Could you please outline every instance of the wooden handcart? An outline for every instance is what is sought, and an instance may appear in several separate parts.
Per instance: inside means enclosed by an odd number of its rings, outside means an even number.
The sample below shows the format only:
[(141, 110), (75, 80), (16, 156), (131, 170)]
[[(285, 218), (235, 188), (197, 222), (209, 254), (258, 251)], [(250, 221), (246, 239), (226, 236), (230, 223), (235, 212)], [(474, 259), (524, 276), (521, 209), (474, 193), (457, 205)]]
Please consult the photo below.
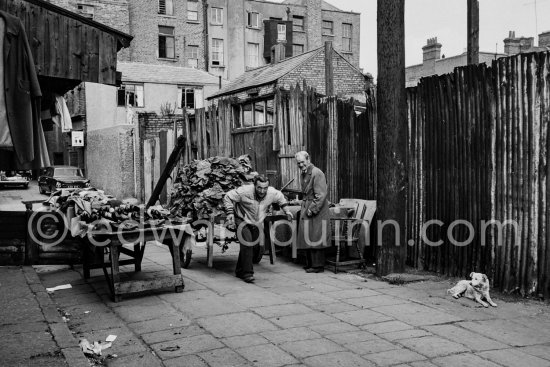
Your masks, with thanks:
[[(129, 231), (101, 232), (91, 233), (81, 239), (84, 250), (83, 266), (85, 279), (89, 278), (91, 269), (102, 269), (114, 301), (118, 302), (122, 295), (132, 293), (170, 287), (174, 287), (176, 293), (182, 292), (184, 288), (184, 282), (181, 274), (180, 251), (180, 239), (184, 242), (182, 249), (190, 249), (193, 244), (193, 232), (188, 224), (182, 224), (158, 227), (144, 228)], [(120, 271), (120, 266), (127, 265), (134, 265), (135, 272), (141, 271), (141, 265), (146, 243), (156, 240), (169, 248), (172, 256), (173, 274), (161, 276), (156, 275), (154, 279), (136, 280), (121, 280)], [(119, 260), (120, 254), (123, 254), (130, 258)], [(102, 247), (96, 244), (105, 244)], [(105, 258), (108, 252), (108, 259)], [(110, 267), (110, 275), (108, 269)]]

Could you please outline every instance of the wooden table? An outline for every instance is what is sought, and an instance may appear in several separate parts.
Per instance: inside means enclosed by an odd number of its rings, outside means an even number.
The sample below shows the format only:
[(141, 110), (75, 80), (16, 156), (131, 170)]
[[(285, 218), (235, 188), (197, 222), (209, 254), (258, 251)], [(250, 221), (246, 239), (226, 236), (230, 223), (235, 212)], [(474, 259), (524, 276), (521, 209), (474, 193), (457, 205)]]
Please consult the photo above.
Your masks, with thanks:
[[(90, 269), (102, 269), (107, 282), (114, 302), (118, 302), (123, 294), (126, 294), (169, 287), (174, 287), (177, 293), (183, 292), (184, 282), (181, 274), (180, 251), (180, 245), (183, 245), (184, 249), (193, 247), (194, 239), (194, 234), (189, 224), (176, 225), (111, 232), (93, 232), (81, 239), (84, 248), (83, 257), (84, 279), (90, 278)], [(124, 265), (133, 265), (136, 272), (140, 271), (146, 242), (156, 240), (169, 247), (172, 258), (173, 275), (157, 276), (153, 279), (141, 280), (131, 280), (121, 281), (119, 266)], [(118, 260), (121, 253), (131, 257), (128, 259)], [(105, 248), (109, 250), (109, 261), (105, 261)], [(94, 245), (94, 241), (103, 245)], [(130, 245), (133, 249), (124, 247)], [(108, 266), (111, 271), (109, 275)]]

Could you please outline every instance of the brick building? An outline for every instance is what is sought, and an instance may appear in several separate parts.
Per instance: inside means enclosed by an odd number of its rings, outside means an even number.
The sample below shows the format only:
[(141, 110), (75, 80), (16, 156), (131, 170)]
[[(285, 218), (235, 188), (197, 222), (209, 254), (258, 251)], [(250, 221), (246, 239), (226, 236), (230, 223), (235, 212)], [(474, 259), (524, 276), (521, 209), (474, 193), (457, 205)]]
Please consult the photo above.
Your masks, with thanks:
[(202, 0), (207, 2), (207, 21), (204, 26), (207, 28), (209, 53), (205, 55), (209, 71), (216, 75), (220, 75), (229, 80), (233, 80), (249, 69), (255, 68), (269, 63), (271, 58), (270, 50), (274, 44), (281, 42), (285, 44), (287, 57), (293, 56), (319, 48), (327, 41), (331, 41), (335, 49), (355, 67), (359, 67), (360, 36), (358, 31), (360, 27), (360, 14), (341, 10), (322, 0), (287, 0), (280, 3), (258, 0)]
[[(437, 37), (428, 39), (426, 45), (422, 47), (423, 55), (423, 63), (406, 67), (406, 87), (412, 87), (416, 86), (421, 78), (426, 76), (450, 73), (457, 67), (467, 65), (467, 56), (466, 52), (459, 55), (448, 57), (441, 54), (442, 44), (437, 42)], [(509, 37), (504, 39), (504, 54), (479, 51), (479, 62), (489, 64), (497, 58), (522, 53), (540, 51), (545, 51), (550, 49), (550, 31), (544, 32), (539, 35), (538, 46), (534, 46), (534, 37), (516, 37), (514, 31), (509, 31)]]
[(291, 85), (302, 84), (304, 80), (307, 85), (316, 89), (317, 93), (322, 95), (326, 94), (325, 66), (325, 57), (326, 47), (330, 47), (332, 54), (332, 65), (334, 80), (334, 94), (343, 97), (353, 97), (360, 100), (364, 100), (367, 83), (365, 75), (344, 56), (336, 50), (332, 49), (332, 44), (327, 41), (327, 45), (319, 47), (296, 56), (286, 57), (284, 52), (286, 48), (282, 45), (274, 46), (283, 52), (275, 52), (273, 58), (269, 64), (254, 69), (248, 70), (225, 87), (207, 98), (214, 104), (218, 98), (231, 98), (237, 103), (245, 102), (249, 99), (271, 98), (276, 88), (289, 90)]

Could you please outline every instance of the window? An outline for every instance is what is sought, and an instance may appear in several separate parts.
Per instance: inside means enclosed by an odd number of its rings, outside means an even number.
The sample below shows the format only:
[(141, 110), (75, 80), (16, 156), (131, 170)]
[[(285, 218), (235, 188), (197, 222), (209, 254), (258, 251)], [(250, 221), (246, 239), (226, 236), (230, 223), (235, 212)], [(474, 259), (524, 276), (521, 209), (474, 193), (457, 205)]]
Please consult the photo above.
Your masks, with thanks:
[(253, 12), (249, 12), (248, 15), (248, 21), (247, 25), (250, 27), (257, 28), (259, 28), (259, 13)]
[(212, 65), (223, 65), (223, 51), (224, 53), (223, 46), (223, 40), (221, 39), (212, 39)]
[(188, 67), (197, 68), (198, 68), (199, 51), (199, 47), (196, 45), (188, 45), (187, 48), (187, 63)]
[(333, 22), (331, 21), (322, 20), (322, 34), (325, 35), (333, 35)]
[(198, 2), (193, 0), (187, 0), (187, 19), (190, 21), (198, 21)]
[(174, 14), (173, 9), (173, 0), (159, 0), (158, 3), (158, 14), (167, 15), (172, 15)]
[(211, 7), (211, 23), (220, 25), (223, 24), (223, 9), (221, 8), (217, 8), (213, 7), (212, 9)]
[(297, 15), (293, 16), (293, 31), (304, 31), (304, 17), (302, 16), (295, 16)]
[(273, 124), (273, 114), (274, 102), (272, 98), (267, 100), (263, 100), (237, 105), (233, 105), (233, 119), (235, 128), (242, 128), (258, 126), (263, 126), (267, 124)]
[(92, 19), (94, 18), (94, 15), (95, 9), (93, 5), (83, 4), (79, 4), (77, 5), (78, 13), (81, 15), (87, 18)]
[(278, 24), (277, 27), (277, 41), (286, 41), (286, 24)]
[(293, 56), (301, 54), (304, 52), (304, 45), (302, 44), (293, 44)]
[(248, 54), (247, 66), (252, 67), (258, 67), (259, 65), (259, 44), (257, 43), (248, 43), (247, 46), (247, 56)]
[(178, 86), (178, 94), (177, 107), (179, 108), (194, 109), (203, 108), (203, 90), (200, 88), (182, 86)]
[(118, 106), (143, 107), (144, 107), (144, 89), (143, 85), (139, 84), (122, 84), (118, 89), (117, 98)]
[(342, 41), (343, 46), (342, 47), (343, 51), (352, 51), (352, 46), (351, 48), (352, 42), (352, 26), (351, 24), (343, 23), (342, 26)]
[(159, 26), (159, 45), (158, 58), (164, 58), (175, 59), (175, 47), (174, 28), (165, 26)]

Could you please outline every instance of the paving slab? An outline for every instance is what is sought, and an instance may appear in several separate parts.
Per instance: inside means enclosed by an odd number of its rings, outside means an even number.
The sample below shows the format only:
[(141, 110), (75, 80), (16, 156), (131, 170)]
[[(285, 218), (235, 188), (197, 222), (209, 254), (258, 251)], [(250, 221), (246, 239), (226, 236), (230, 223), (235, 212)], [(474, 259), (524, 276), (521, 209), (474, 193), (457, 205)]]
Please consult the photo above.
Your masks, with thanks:
[(550, 366), (550, 361), (528, 354), (518, 350), (510, 349), (503, 349), (496, 351), (490, 351), (480, 352), (476, 354), (483, 358), (508, 367), (522, 366), (537, 367), (546, 367)]
[(336, 322), (332, 323), (315, 325), (310, 325), (308, 328), (324, 336), (340, 333), (357, 331), (361, 331), (358, 327), (342, 322)]
[(332, 314), (350, 311), (354, 311), (359, 310), (359, 308), (348, 303), (341, 301), (336, 302), (320, 304), (313, 304), (309, 305), (310, 308), (317, 311), (324, 312), (328, 314)]
[(478, 334), (471, 331), (455, 325), (434, 325), (431, 326), (422, 327), (434, 334), (444, 337), (449, 340), (462, 344), (474, 351), (480, 351), (509, 348), (509, 346), (484, 336)]
[(224, 338), (220, 339), (225, 345), (234, 350), (241, 348), (270, 343), (271, 342), (260, 334), (250, 334), (248, 335), (242, 335)]
[(364, 358), (373, 362), (378, 366), (388, 366), (402, 363), (406, 363), (423, 360), (425, 357), (419, 354), (406, 349), (402, 349), (398, 351), (388, 351), (364, 355), (363, 358)]
[(106, 365), (109, 367), (163, 367), (162, 362), (148, 351), (142, 352), (124, 356), (117, 356), (116, 358), (107, 360)]
[(375, 336), (375, 339), (358, 342), (353, 343), (344, 345), (346, 348), (359, 355), (371, 354), (393, 350), (397, 350), (402, 349), (402, 347), (379, 338)]
[(352, 325), (359, 326), (363, 325), (368, 324), (378, 323), (392, 320), (392, 318), (381, 313), (367, 309), (361, 309), (361, 310), (338, 313), (331, 315), (336, 318)]
[(145, 333), (140, 335), (143, 340), (148, 344), (152, 344), (179, 339), (186, 337), (202, 335), (207, 333), (201, 328), (197, 325), (187, 325), (189, 326), (176, 327), (172, 328), (149, 333)]
[(327, 339), (321, 338), (319, 339), (312, 339), (288, 342), (280, 345), (280, 348), (288, 352), (294, 356), (299, 359), (303, 359), (309, 357), (317, 355), (323, 355), (347, 350), (345, 348)]
[(537, 345), (545, 342), (549, 340), (548, 331), (539, 329), (529, 328), (511, 321), (499, 319), (497, 320), (490, 320), (471, 322), (464, 322), (458, 323), (458, 325), (474, 332), (508, 345), (515, 346), (520, 346)]
[(181, 366), (190, 367), (208, 367), (208, 364), (203, 359), (196, 355), (185, 355), (172, 359), (164, 360), (163, 363), (165, 367), (183, 367)]
[(374, 334), (378, 334), (390, 332), (400, 331), (405, 330), (412, 329), (415, 327), (400, 321), (393, 320), (389, 321), (371, 324), (364, 325), (359, 328), (370, 332)]
[(396, 331), (393, 332), (376, 334), (380, 337), (386, 340), (390, 341), (394, 341), (403, 339), (418, 338), (418, 337), (431, 336), (432, 334), (426, 330), (418, 329), (410, 329), (406, 330)]
[(267, 367), (276, 367), (299, 363), (294, 357), (278, 347), (271, 344), (262, 345), (252, 346), (238, 349), (235, 351), (256, 366)]
[(295, 341), (299, 341), (309, 339), (318, 339), (322, 336), (320, 334), (309, 329), (305, 327), (301, 327), (297, 328), (292, 328), (281, 330), (268, 331), (260, 334), (272, 343), (277, 345)]
[(187, 326), (191, 324), (191, 320), (184, 316), (183, 314), (179, 313), (180, 314), (169, 316), (171, 315), (164, 316), (160, 318), (151, 320), (142, 321), (138, 322), (128, 323), (128, 327), (138, 334), (142, 334), (165, 330), (173, 328)]
[(327, 335), (326, 338), (331, 340), (343, 346), (358, 342), (374, 340), (379, 340), (379, 338), (375, 335), (366, 331), (353, 331), (351, 332), (347, 332), (335, 334)]
[(265, 318), (268, 318), (284, 316), (300, 314), (304, 314), (313, 312), (313, 309), (301, 304), (294, 303), (290, 304), (287, 304), (271, 306), (261, 307), (255, 307), (252, 311)]
[(228, 294), (223, 297), (230, 302), (240, 305), (247, 308), (252, 308), (270, 306), (288, 304), (292, 303), (292, 301), (278, 294), (264, 290), (260, 288), (252, 291), (248, 291), (236, 293)]
[(547, 344), (531, 346), (520, 348), (518, 348), (518, 350), (528, 354), (542, 358), (550, 361), (550, 344), (547, 343)]
[(440, 311), (439, 310), (422, 305), (412, 303), (405, 306), (399, 305), (382, 306), (374, 308), (372, 310), (383, 314), (393, 318), (415, 326), (443, 324), (464, 320), (462, 318), (451, 314)]
[(373, 295), (373, 296), (354, 298), (350, 298), (343, 300), (346, 302), (357, 307), (364, 308), (371, 308), (381, 306), (401, 304), (406, 303), (410, 301), (387, 295)]
[(488, 360), (482, 358), (474, 354), (467, 353), (463, 354), (458, 354), (445, 357), (436, 358), (431, 361), (439, 367), (469, 367), (473, 366), (478, 367), (502, 367), (495, 363)]
[(320, 304), (335, 303), (335, 298), (327, 296), (319, 292), (309, 290), (305, 290), (301, 289), (303, 290), (291, 292), (284, 293), (284, 296), (288, 299), (292, 300), (296, 302), (299, 302), (305, 305), (315, 305)]
[(306, 326), (318, 324), (325, 324), (330, 323), (337, 322), (337, 319), (329, 315), (319, 312), (311, 312), (313, 313), (284, 316), (268, 319), (272, 322), (282, 328), (286, 328)]
[(196, 354), (201, 352), (224, 347), (223, 344), (211, 335), (204, 334), (202, 335), (192, 336), (159, 343), (151, 345), (151, 347), (160, 358), (164, 360), (189, 354)]
[(253, 313), (249, 312), (241, 312), (243, 313), (228, 314), (199, 319), (198, 322), (204, 329), (216, 337), (225, 337), (258, 333), (265, 331), (275, 330), (279, 329), (274, 324), (267, 320), (265, 320)]
[(461, 344), (436, 336), (427, 336), (408, 339), (402, 339), (397, 341), (398, 343), (427, 357), (431, 358), (460, 353), (465, 352), (470, 352), (470, 350)]
[(253, 364), (232, 350), (228, 348), (222, 348), (200, 353), (199, 352), (198, 356), (202, 359), (211, 367), (246, 366), (253, 366)]
[(320, 367), (376, 367), (373, 363), (366, 360), (357, 355), (350, 352), (337, 352), (326, 355), (315, 356), (304, 359), (305, 364), (309, 366)]
[(376, 291), (369, 289), (361, 287), (357, 287), (354, 289), (350, 289), (335, 291), (328, 292), (324, 293), (326, 295), (332, 298), (340, 300), (345, 300), (365, 297), (374, 296), (380, 295), (380, 293)]

